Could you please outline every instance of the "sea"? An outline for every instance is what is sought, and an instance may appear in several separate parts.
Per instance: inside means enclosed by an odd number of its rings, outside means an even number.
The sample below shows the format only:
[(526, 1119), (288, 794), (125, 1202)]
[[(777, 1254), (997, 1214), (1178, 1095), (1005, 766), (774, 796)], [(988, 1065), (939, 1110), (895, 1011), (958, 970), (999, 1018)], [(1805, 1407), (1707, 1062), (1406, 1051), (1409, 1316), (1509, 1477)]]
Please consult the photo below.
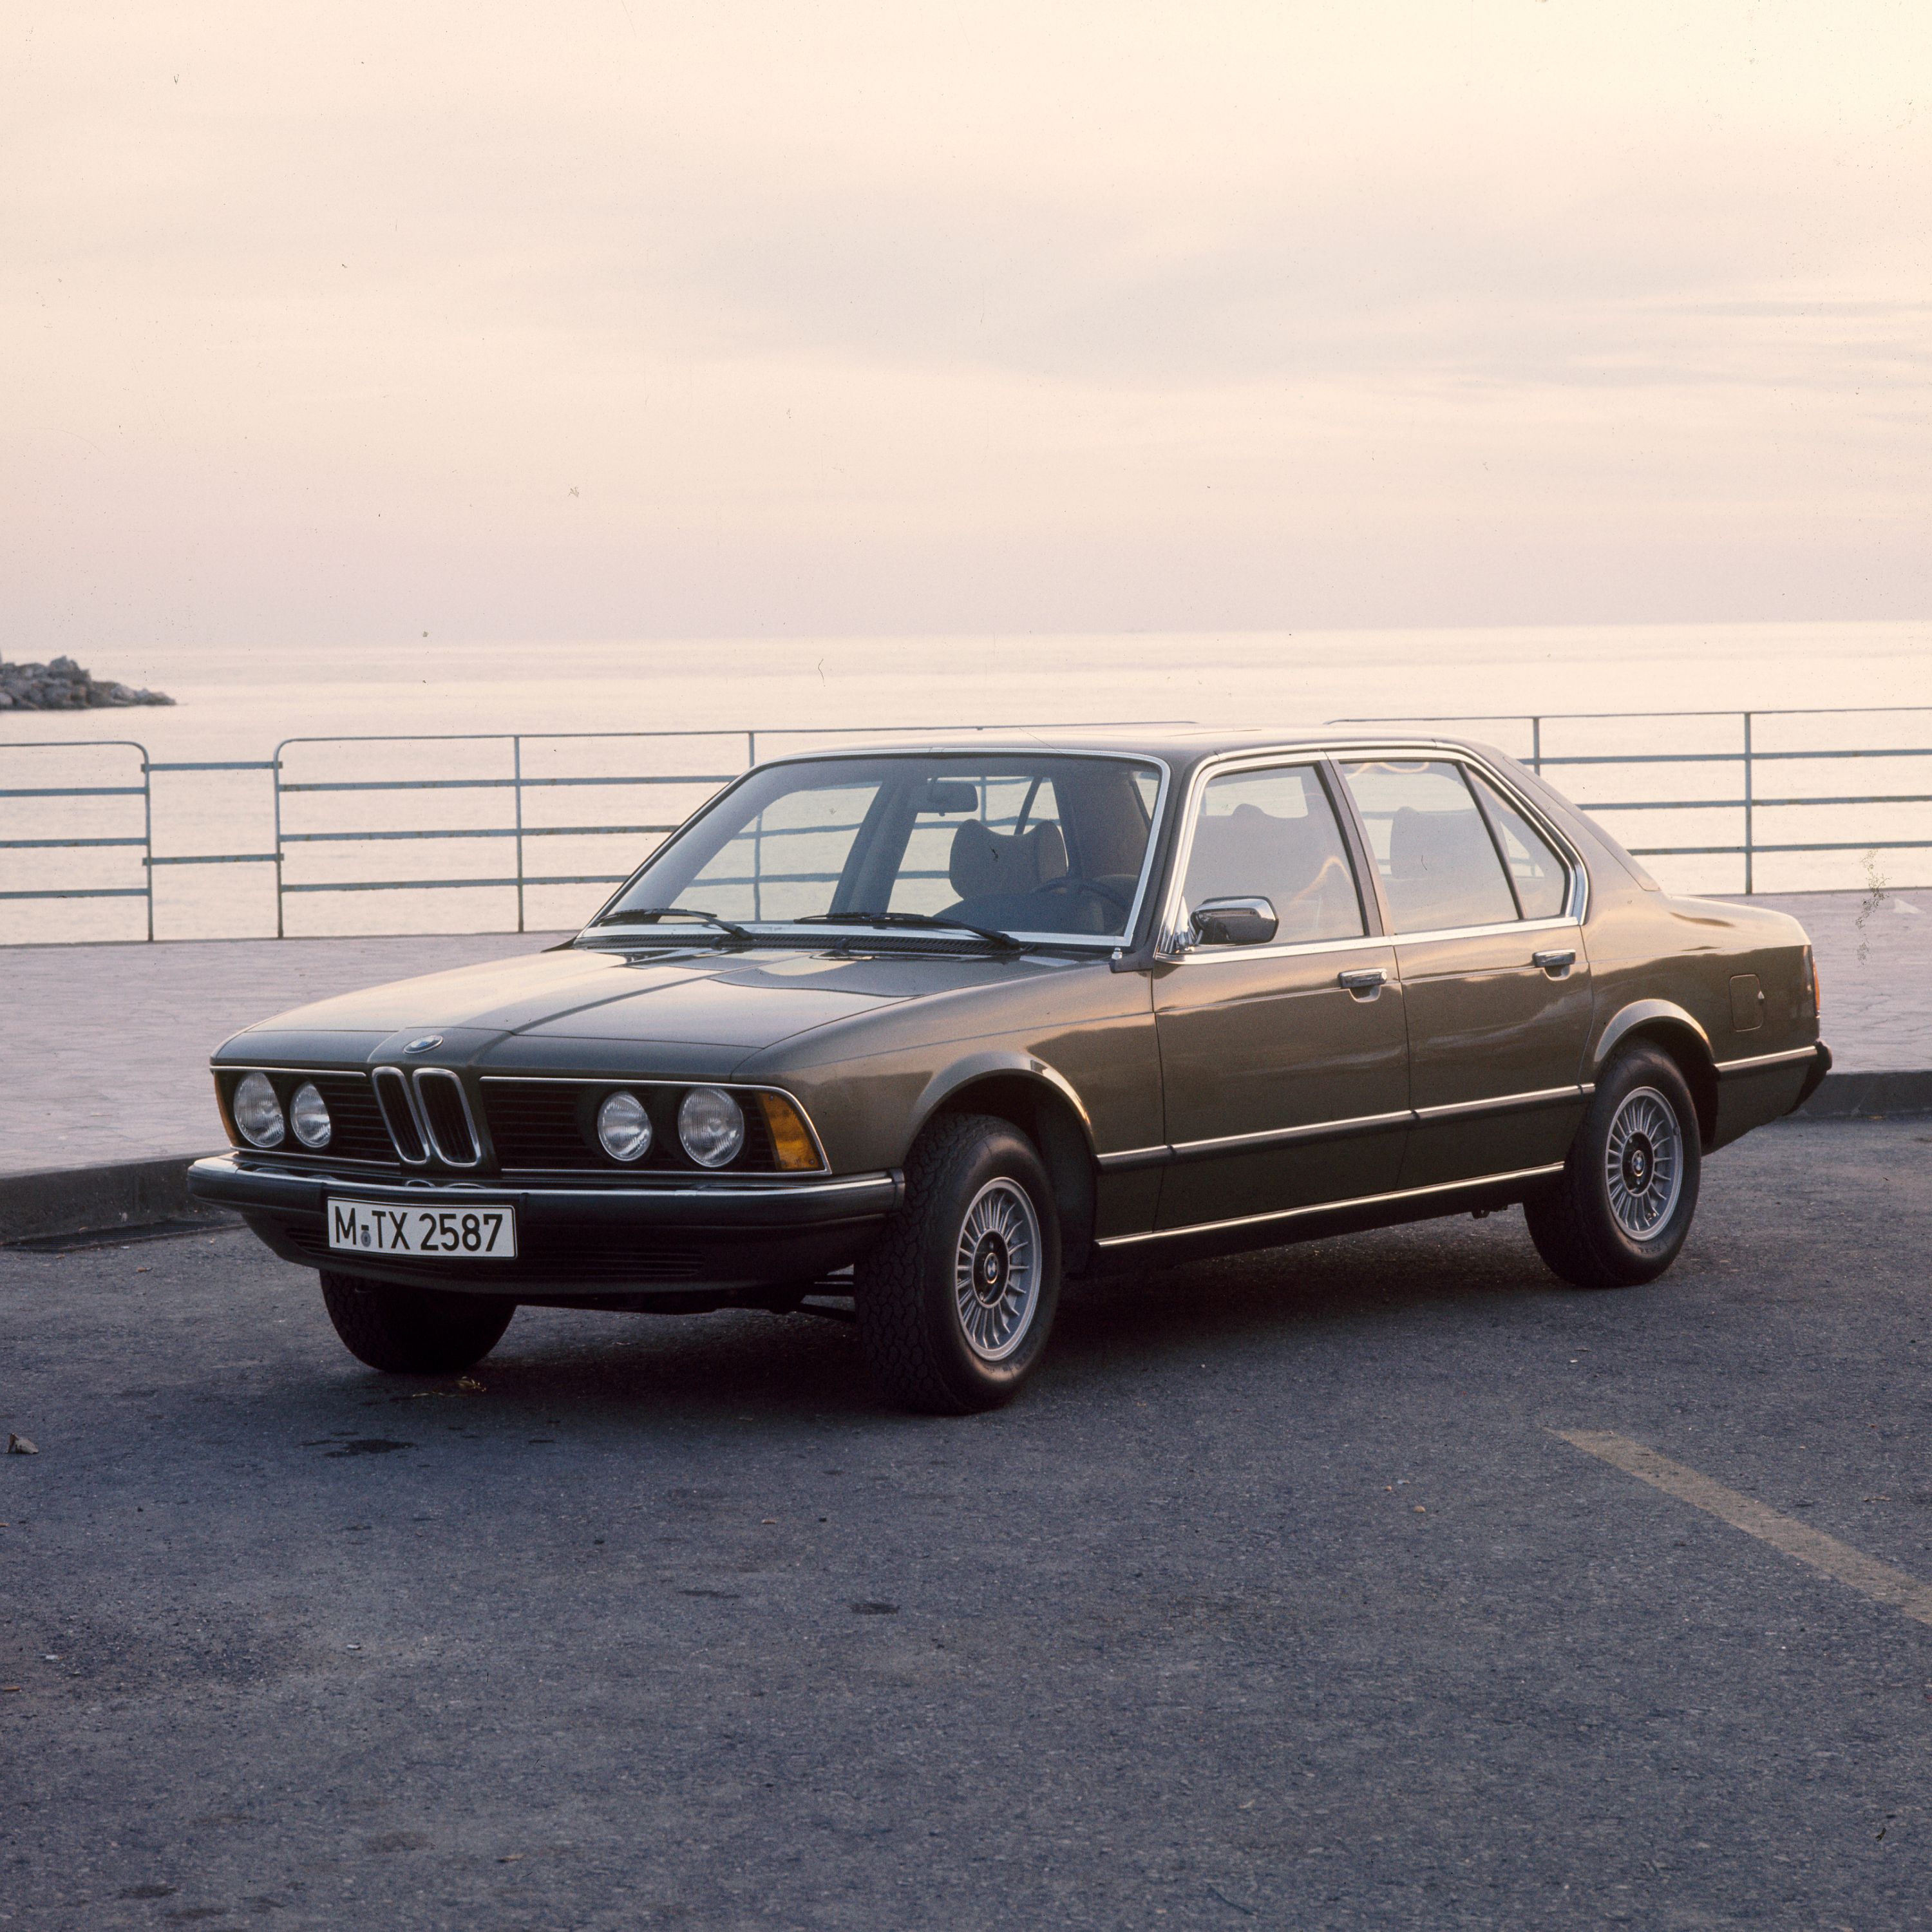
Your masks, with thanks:
[[(1790, 622), (1450, 629), (468, 642), (427, 639), (346, 645), (67, 647), (95, 676), (167, 691), (173, 707), (0, 716), (0, 944), (146, 938), (145, 844), (70, 843), (140, 838), (151, 806), (153, 854), (164, 862), (216, 855), (231, 862), (156, 866), (154, 926), (158, 938), (254, 937), (275, 932), (274, 799), (266, 764), (280, 754), (286, 784), (371, 787), (440, 778), (430, 789), (285, 792), (282, 800), (285, 884), (382, 886), (284, 895), (279, 921), (287, 934), (512, 930), (561, 928), (584, 916), (658, 836), (747, 760), (852, 730), (1189, 722), (1252, 730), (1348, 718), (1442, 719), (1523, 756), (1534, 716), (1545, 758), (1675, 751), (1676, 766), (1549, 768), (1552, 782), (1606, 813), (1627, 844), (1734, 844), (1742, 820), (1733, 808), (1634, 815), (1628, 802), (1729, 798), (1740, 786), (1739, 768), (1696, 760), (1738, 746), (1748, 709), (1756, 748), (1910, 749), (1932, 742), (1932, 622)], [(1759, 857), (1758, 891), (1924, 883), (1925, 807), (1839, 808), (1757, 815), (1760, 841), (1832, 840), (1858, 850)], [(1760, 766), (1758, 793), (1932, 792), (1932, 760), (1893, 760), (1830, 764)], [(624, 784), (526, 788), (524, 872), (570, 885), (396, 886), (397, 880), (500, 879), (514, 872), (508, 777), (515, 757), (526, 780), (620, 777)], [(1666, 884), (1694, 891), (1742, 890), (1741, 862), (1720, 854), (1653, 860)], [(112, 892), (113, 897), (6, 898), (8, 892)], [(66, 787), (93, 788), (87, 797), (32, 796)]]

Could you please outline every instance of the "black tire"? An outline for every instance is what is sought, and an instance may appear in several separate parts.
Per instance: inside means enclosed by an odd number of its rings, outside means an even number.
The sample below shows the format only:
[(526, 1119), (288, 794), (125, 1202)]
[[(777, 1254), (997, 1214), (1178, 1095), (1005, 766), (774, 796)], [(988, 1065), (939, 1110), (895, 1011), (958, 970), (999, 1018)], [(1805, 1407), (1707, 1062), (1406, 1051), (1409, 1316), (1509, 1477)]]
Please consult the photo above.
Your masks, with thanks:
[(325, 1306), (338, 1335), (352, 1354), (370, 1367), (391, 1373), (445, 1374), (471, 1366), (489, 1353), (508, 1326), (516, 1310), (514, 1303), (459, 1294), (391, 1286), (326, 1270), (320, 1276)]
[[(920, 1413), (956, 1415), (992, 1408), (1009, 1401), (1030, 1376), (1042, 1354), (1056, 1312), (1060, 1282), (1060, 1238), (1049, 1178), (1033, 1144), (1004, 1119), (954, 1114), (934, 1121), (921, 1134), (906, 1162), (906, 1201), (855, 1270), (854, 1296), (860, 1338), (868, 1364), (883, 1391), (897, 1405)], [(968, 1245), (969, 1215), (982, 1232)], [(1036, 1250), (1029, 1261), (1018, 1259), (1028, 1239)]]
[[(1677, 1064), (1658, 1048), (1642, 1044), (1618, 1056), (1604, 1072), (1558, 1183), (1525, 1204), (1529, 1232), (1540, 1256), (1557, 1276), (1579, 1288), (1600, 1288), (1635, 1286), (1654, 1280), (1670, 1266), (1683, 1244), (1694, 1216), (1701, 1178), (1701, 1140), (1695, 1105)], [(1674, 1178), (1666, 1171), (1674, 1160)]]

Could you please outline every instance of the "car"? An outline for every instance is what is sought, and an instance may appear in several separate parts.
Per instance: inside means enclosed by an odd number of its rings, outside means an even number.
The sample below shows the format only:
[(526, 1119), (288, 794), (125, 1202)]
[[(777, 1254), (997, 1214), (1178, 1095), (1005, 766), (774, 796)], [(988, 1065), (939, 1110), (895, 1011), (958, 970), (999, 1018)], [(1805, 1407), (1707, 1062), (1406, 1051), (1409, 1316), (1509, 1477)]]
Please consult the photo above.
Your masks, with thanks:
[(1449, 737), (1187, 730), (960, 738), (803, 754), (753, 766), (668, 837), (574, 938), (547, 950), (327, 999), (247, 1028), (212, 1057), (230, 1151), (191, 1168), (194, 1194), (238, 1213), (278, 1256), (316, 1270), (336, 1331), (364, 1364), (396, 1373), (454, 1372), (487, 1354), (520, 1305), (638, 1312), (806, 1309), (847, 1318), (885, 1395), (913, 1411), (964, 1414), (1009, 1400), (1040, 1364), (1065, 1280), (1521, 1204), (1536, 1251), (1562, 1280), (1592, 1289), (1653, 1280), (1679, 1252), (1696, 1210), (1702, 1157), (1802, 1105), (1828, 1070), (1812, 952), (1798, 924), (1771, 909), (1666, 894), (1630, 854), (1531, 770), (1496, 750)]

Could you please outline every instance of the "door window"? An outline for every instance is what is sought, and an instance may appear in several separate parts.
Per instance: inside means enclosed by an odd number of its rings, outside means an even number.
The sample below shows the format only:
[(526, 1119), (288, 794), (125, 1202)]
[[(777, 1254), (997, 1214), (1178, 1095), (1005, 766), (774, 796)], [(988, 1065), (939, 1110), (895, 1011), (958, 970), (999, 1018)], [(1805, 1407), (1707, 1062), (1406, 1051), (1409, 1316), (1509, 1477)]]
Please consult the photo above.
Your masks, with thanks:
[(1364, 823), (1396, 932), (1403, 933), (1511, 922), (1520, 916), (1490, 831), (1459, 766), (1452, 762), (1376, 761), (1343, 764), (1342, 774)]
[(1569, 871), (1544, 838), (1480, 773), (1471, 772), (1471, 778), (1487, 812), (1502, 852), (1523, 917), (1530, 920), (1561, 917), (1568, 902)]
[(1300, 765), (1226, 773), (1210, 780), (1204, 791), (1194, 831), (1184, 890), (1189, 912), (1210, 898), (1262, 896), (1270, 900), (1279, 922), (1276, 944), (1307, 943), (1362, 936), (1366, 929), (1356, 884), (1334, 813), (1312, 766)]

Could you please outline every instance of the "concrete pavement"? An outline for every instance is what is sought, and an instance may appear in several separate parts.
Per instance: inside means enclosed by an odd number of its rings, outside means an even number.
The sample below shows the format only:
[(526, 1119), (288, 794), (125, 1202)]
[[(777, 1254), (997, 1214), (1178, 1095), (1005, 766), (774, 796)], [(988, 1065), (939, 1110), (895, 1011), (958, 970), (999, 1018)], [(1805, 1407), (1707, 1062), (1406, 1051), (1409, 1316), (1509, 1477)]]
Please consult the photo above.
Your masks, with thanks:
[(360, 1368), (328, 1331), (313, 1282), (238, 1232), (55, 1256), (0, 1252), (0, 1420), (40, 1452), (0, 1458), (0, 1727), (6, 1735), (0, 1913), (48, 1932), (256, 1923), (316, 1932), (734, 1932), (1280, 1928), (1382, 1932), (1798, 1926), (1895, 1932), (1923, 1924), (1932, 1820), (1923, 1772), (1932, 1628), (1551, 1432), (1613, 1434), (1920, 1581), (1932, 1581), (1932, 1333), (1922, 1258), (1932, 1240), (1932, 1128), (1898, 1123), (1779, 1126), (1713, 1158), (1685, 1254), (1659, 1283), (1621, 1294), (1568, 1291), (1541, 1270), (1516, 1214), (1424, 1226), (1072, 1292), (1040, 1380), (1010, 1410), (952, 1423), (886, 1414), (868, 1390), (850, 1330), (805, 1317), (625, 1318), (526, 1310), (470, 1380), (391, 1381)]

